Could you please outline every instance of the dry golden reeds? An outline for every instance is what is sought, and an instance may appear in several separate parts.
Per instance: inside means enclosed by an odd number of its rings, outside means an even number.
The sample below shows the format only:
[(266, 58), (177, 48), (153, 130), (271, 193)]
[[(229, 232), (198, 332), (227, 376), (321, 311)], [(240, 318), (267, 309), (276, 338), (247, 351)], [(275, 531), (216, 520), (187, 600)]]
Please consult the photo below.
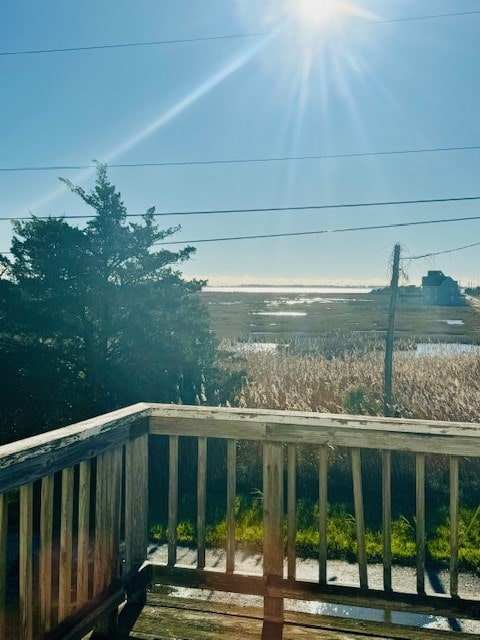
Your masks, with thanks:
[[(316, 355), (296, 355), (281, 350), (273, 352), (258, 352), (245, 350), (245, 379), (237, 399), (239, 405), (245, 407), (337, 413), (341, 412), (377, 414), (382, 415), (383, 374), (383, 354), (379, 352), (346, 354), (329, 359)], [(480, 352), (473, 351), (451, 356), (428, 356), (418, 357), (402, 352), (395, 354), (394, 379), (394, 395), (398, 416), (455, 421), (480, 421)]]

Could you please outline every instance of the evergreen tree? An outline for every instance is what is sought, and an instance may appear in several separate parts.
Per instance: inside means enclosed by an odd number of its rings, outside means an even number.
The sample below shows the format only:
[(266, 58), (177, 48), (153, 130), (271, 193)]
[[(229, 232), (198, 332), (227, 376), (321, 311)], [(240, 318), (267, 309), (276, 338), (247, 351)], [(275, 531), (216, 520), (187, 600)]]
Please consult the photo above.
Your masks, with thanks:
[(176, 252), (156, 247), (157, 243), (175, 233), (179, 227), (160, 230), (155, 223), (154, 208), (148, 209), (141, 223), (128, 223), (126, 209), (120, 194), (108, 180), (106, 166), (98, 165), (95, 188), (90, 192), (64, 181), (96, 213), (83, 229), (71, 226), (62, 218), (37, 219), (15, 223), (11, 258), (1, 258), (0, 301), (0, 346), (3, 362), (0, 373), (0, 395), (3, 439), (14, 439), (33, 432), (52, 428), (139, 401), (205, 403), (206, 384), (213, 382), (215, 346), (206, 311), (198, 296), (203, 282), (183, 280), (177, 266), (190, 258), (195, 249), (191, 246)]

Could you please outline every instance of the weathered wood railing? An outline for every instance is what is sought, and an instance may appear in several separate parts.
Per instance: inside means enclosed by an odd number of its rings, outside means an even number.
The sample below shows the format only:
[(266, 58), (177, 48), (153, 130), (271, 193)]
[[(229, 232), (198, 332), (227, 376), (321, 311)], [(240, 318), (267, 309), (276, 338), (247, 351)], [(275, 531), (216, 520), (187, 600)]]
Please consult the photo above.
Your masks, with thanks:
[[(140, 570), (147, 557), (148, 490), (167, 507), (168, 531), (167, 557), (164, 563), (149, 562), (149, 574), (157, 582), (263, 596), (265, 638), (280, 635), (284, 598), (311, 599), (347, 605), (433, 613), (480, 619), (480, 600), (459, 597), (459, 469), (463, 457), (480, 457), (480, 425), (272, 411), (143, 404), (0, 448), (0, 638), (34, 639), (79, 638), (92, 628), (103, 634), (114, 628), (117, 608), (126, 591), (131, 600), (144, 598), (144, 572)], [(357, 538), (358, 586), (328, 583), (328, 512), (329, 448), (339, 447), (349, 451)], [(237, 449), (240, 442), (252, 442), (261, 448), (263, 487), (263, 575), (247, 575), (236, 565), (235, 508), (237, 473)], [(406, 452), (415, 457), (416, 497), (416, 593), (395, 592), (392, 581), (391, 525), (392, 521), (391, 453)], [(426, 526), (425, 461), (428, 454), (447, 456), (449, 468), (450, 522), (450, 594), (425, 594)], [(298, 447), (306, 445), (318, 452), (318, 578), (315, 582), (297, 579), (296, 536), (296, 471)], [(370, 589), (366, 550), (362, 474), (362, 458), (365, 450), (377, 450), (382, 462), (383, 588)], [(225, 571), (206, 566), (206, 508), (208, 500), (207, 470), (220, 462), (209, 458), (207, 445), (212, 441), (226, 441), (226, 528)], [(194, 568), (177, 566), (177, 531), (182, 491), (179, 449), (184, 438), (196, 440), (192, 460), (181, 460), (195, 470), (196, 486), (188, 486), (188, 493), (195, 496), (197, 561)], [(167, 486), (148, 486), (148, 435), (168, 441)], [(153, 458), (151, 472), (161, 463)]]
[[(102, 633), (114, 626), (117, 607), (123, 601), (126, 588), (133, 584), (146, 557), (147, 537), (147, 513), (148, 407), (137, 405), (99, 418), (0, 447), (0, 638), (31, 640), (35, 638), (80, 638), (95, 627)], [(120, 555), (121, 542), (125, 550), (124, 557)]]

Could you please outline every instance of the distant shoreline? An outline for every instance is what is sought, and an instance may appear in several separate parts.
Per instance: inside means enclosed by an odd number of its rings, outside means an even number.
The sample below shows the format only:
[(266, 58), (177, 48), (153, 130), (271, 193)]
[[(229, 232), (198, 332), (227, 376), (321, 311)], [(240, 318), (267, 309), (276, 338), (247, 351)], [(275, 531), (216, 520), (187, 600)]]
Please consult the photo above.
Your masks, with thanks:
[(353, 293), (351, 294), (371, 293), (375, 287), (371, 286), (342, 286), (334, 285), (330, 286), (326, 285), (237, 285), (233, 286), (206, 286), (202, 288), (202, 292), (207, 293), (326, 293), (333, 294), (337, 293), (342, 294)]

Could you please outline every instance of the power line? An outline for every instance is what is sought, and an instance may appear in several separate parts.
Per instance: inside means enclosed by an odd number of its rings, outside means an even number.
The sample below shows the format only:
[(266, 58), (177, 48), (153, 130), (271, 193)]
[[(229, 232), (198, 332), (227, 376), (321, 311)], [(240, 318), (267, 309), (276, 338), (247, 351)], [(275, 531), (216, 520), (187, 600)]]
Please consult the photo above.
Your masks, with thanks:
[(261, 234), (245, 236), (235, 236), (201, 239), (177, 241), (163, 241), (154, 244), (158, 245), (167, 245), (194, 244), (229, 241), (259, 239), (276, 238), (331, 234), (351, 232), (357, 232), (398, 228), (422, 225), (428, 225), (446, 223), (462, 222), (467, 221), (480, 220), (480, 215), (474, 216), (457, 218), (435, 219), (395, 223), (380, 225), (374, 225), (355, 227), (349, 227), (299, 232), (291, 232), (275, 234)]
[(159, 46), (166, 45), (191, 43), (211, 41), (271, 36), (276, 35), (281, 35), (295, 32), (293, 31), (281, 31), (277, 32), (256, 32), (240, 34), (231, 34), (210, 36), (159, 40), (118, 43), (72, 47), (7, 51), (0, 52), (0, 56), (36, 55), (41, 54), (51, 54), (71, 52), (79, 52), (114, 49)]
[(471, 15), (480, 14), (480, 10), (471, 10), (473, 11), (459, 12), (453, 12), (441, 14), (432, 14), (421, 16), (416, 16), (400, 18), (396, 18), (383, 20), (378, 20), (359, 23), (362, 25), (365, 24), (384, 24), (402, 22), (416, 21), (434, 19), (440, 19), (445, 18), (466, 16)]
[[(208, 238), (191, 240), (163, 241), (154, 243), (154, 246), (208, 243), (230, 241), (238, 241), (258, 239), (263, 239), (305, 236), (354, 232), (358, 232), (399, 228), (414, 226), (453, 223), (480, 220), (480, 215), (456, 218), (434, 219), (415, 221), (393, 223), (382, 225), (375, 225), (316, 230), (312, 231), (294, 232), (271, 234), (262, 234)], [(441, 253), (445, 253), (475, 246), (480, 245), (480, 243), (476, 243), (456, 249), (434, 254), (425, 254), (425, 256), (417, 256), (409, 259), (418, 259)], [(12, 254), (12, 251), (0, 251), (2, 255)]]
[[(249, 213), (261, 213), (295, 211), (304, 211), (357, 208), (391, 206), (408, 205), (413, 204), (417, 205), (426, 204), (460, 202), (476, 201), (480, 200), (480, 195), (470, 196), (404, 200), (363, 202), (328, 204), (322, 204), (299, 206), (242, 208), (228, 209), (204, 210), (176, 211), (171, 211), (155, 213), (153, 215), (157, 217), (170, 216), (188, 216), (222, 214)], [(52, 217), (56, 217), (64, 219), (87, 219), (95, 217), (96, 214), (78, 214), (76, 215), (42, 216), (33, 216), (36, 219), (48, 219)], [(16, 220), (23, 221), (31, 220), (32, 216), (18, 216), (16, 217), (0, 217), (0, 221)], [(126, 214), (125, 218), (135, 218), (142, 217), (146, 214)]]
[[(437, 147), (413, 149), (364, 152), (358, 152), (335, 154), (328, 154), (293, 156), (285, 156), (236, 159), (224, 159), (181, 161), (147, 162), (137, 163), (122, 163), (108, 164), (108, 168), (138, 168), (161, 167), (188, 166), (217, 165), (261, 163), (314, 160), (360, 158), (367, 157), (388, 156), (445, 152), (471, 151), (480, 150), (480, 145), (467, 145), (463, 146)], [(0, 172), (25, 172), (71, 170), (82, 170), (96, 168), (96, 164), (78, 164), (74, 165), (54, 165), (32, 166), (0, 167)]]
[[(197, 37), (119, 43), (57, 48), (41, 49), (16, 50), (12, 51), (1, 51), (0, 56), (21, 56), (45, 54), (53, 54), (71, 52), (80, 52), (115, 49), (145, 47), (202, 42), (259, 37), (275, 36), (306, 32), (312, 32), (316, 29), (296, 29), (294, 30), (282, 30), (270, 32), (256, 32), (237, 34), (231, 34)], [(471, 11), (436, 14), (360, 22), (349, 26), (357, 26), (396, 23), (466, 16), (480, 14), (480, 10), (473, 10)]]
[(455, 248), (451, 249), (443, 250), (415, 256), (408, 256), (407, 259), (410, 260), (417, 260), (445, 254), (456, 252), (475, 247), (480, 246), (480, 242), (474, 243)]

